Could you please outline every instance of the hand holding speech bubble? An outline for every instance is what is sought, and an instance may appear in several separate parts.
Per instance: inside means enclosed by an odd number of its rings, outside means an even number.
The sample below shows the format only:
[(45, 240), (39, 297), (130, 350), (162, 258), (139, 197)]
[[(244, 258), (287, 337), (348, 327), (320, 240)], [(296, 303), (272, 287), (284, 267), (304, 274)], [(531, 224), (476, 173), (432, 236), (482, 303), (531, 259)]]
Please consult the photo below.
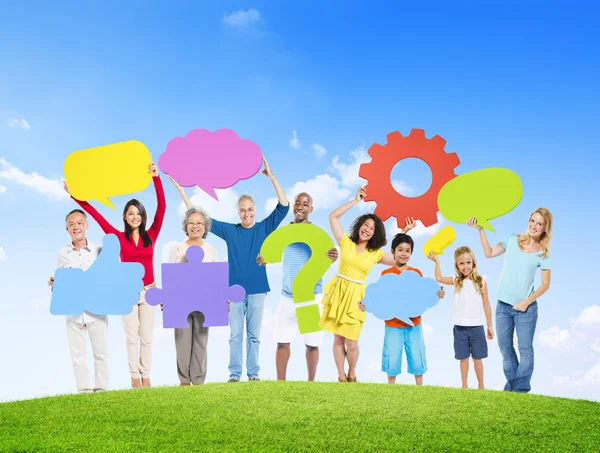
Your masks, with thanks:
[(96, 200), (110, 207), (116, 209), (108, 197), (123, 195), (143, 191), (150, 183), (152, 178), (148, 171), (148, 167), (152, 161), (150, 151), (141, 141), (131, 140), (73, 152), (66, 159), (64, 163), (64, 170), (65, 178), (73, 198), (84, 201)]
[(432, 250), (438, 255), (443, 254), (443, 250), (450, 246), (454, 242), (456, 238), (456, 231), (452, 226), (448, 225), (440, 230), (425, 243), (423, 247), (423, 251), (426, 257)]
[[(261, 248), (260, 253), (266, 263), (282, 262), (283, 250), (289, 245), (298, 242), (306, 243), (311, 248), (311, 257), (296, 276), (292, 284), (292, 294), (295, 303), (306, 302), (314, 300), (314, 287), (323, 276), (332, 263), (330, 258), (326, 254), (334, 245), (328, 234), (321, 228), (312, 224), (297, 223), (278, 228), (266, 238)], [(299, 330), (301, 334), (314, 332), (322, 330), (319, 325), (320, 315), (318, 304), (312, 304), (296, 308)]]
[(471, 217), (477, 217), (480, 226), (493, 232), (495, 231), (488, 221), (506, 214), (515, 208), (520, 203), (523, 193), (522, 183), (517, 173), (505, 168), (485, 168), (463, 174), (447, 182), (440, 191), (438, 197), (438, 203), (441, 214), (448, 220), (456, 223), (463, 224)]
[(422, 277), (417, 272), (406, 270), (399, 275), (390, 273), (382, 275), (375, 283), (367, 285), (365, 297), (362, 302), (365, 306), (365, 310), (371, 313), (379, 319), (384, 321), (396, 318), (408, 324), (414, 325), (410, 319), (422, 315), (427, 309), (436, 305), (440, 300), (436, 293), (440, 287), (434, 279)]
[(219, 129), (214, 132), (204, 129), (194, 129), (184, 137), (176, 137), (169, 142), (165, 151), (159, 156), (158, 165), (163, 172), (169, 174), (180, 185), (184, 187), (191, 187), (195, 185), (217, 200), (215, 188), (223, 189), (234, 186), (238, 181), (247, 179), (255, 175), (260, 170), (262, 163), (262, 152), (258, 145), (247, 139), (241, 139), (233, 130), (225, 129)]

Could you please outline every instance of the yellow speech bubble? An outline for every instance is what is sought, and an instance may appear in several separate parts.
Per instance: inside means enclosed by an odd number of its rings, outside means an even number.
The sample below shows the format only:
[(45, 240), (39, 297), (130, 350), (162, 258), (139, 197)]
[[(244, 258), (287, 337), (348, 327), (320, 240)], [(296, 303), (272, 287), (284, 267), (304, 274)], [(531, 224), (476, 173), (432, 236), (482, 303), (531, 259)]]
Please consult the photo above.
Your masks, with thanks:
[(495, 231), (488, 221), (506, 214), (515, 208), (520, 203), (523, 193), (522, 183), (518, 175), (513, 171), (503, 168), (487, 168), (466, 173), (452, 179), (442, 187), (438, 195), (438, 204), (441, 214), (449, 221), (463, 224), (471, 217), (477, 217), (477, 224), (495, 233)]
[(443, 254), (443, 250), (450, 246), (454, 242), (456, 238), (456, 231), (452, 226), (448, 225), (449, 226), (444, 227), (427, 241), (426, 242), (423, 247), (423, 251), (426, 257), (432, 250), (436, 255)]
[(148, 167), (151, 162), (151, 155), (147, 147), (139, 141), (131, 140), (73, 152), (66, 159), (64, 165), (64, 174), (72, 196), (81, 201), (96, 200), (114, 209), (116, 209), (108, 197), (123, 195), (143, 191), (151, 182), (151, 175), (148, 171)]

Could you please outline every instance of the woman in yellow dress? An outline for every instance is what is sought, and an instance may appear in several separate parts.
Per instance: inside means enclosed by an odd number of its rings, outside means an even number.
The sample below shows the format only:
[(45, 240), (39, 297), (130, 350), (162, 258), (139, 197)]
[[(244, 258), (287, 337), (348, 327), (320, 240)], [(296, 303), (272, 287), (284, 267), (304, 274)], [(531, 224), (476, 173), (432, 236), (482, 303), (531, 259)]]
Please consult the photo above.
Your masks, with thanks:
[[(366, 314), (360, 310), (359, 302), (363, 300), (365, 293), (367, 276), (375, 264), (395, 265), (394, 256), (380, 249), (387, 244), (385, 228), (383, 222), (375, 214), (363, 214), (354, 221), (349, 235), (345, 233), (339, 218), (366, 196), (366, 189), (362, 186), (357, 192), (356, 197), (330, 213), (329, 219), (332, 232), (340, 248), (340, 257), (338, 274), (324, 286), (323, 311), (319, 327), (334, 334), (333, 353), (339, 377), (338, 382), (357, 382), (355, 372), (359, 354), (358, 342)], [(402, 232), (404, 233), (414, 227), (414, 220), (407, 218), (407, 226)], [(348, 360), (348, 374), (345, 373), (345, 360)]]

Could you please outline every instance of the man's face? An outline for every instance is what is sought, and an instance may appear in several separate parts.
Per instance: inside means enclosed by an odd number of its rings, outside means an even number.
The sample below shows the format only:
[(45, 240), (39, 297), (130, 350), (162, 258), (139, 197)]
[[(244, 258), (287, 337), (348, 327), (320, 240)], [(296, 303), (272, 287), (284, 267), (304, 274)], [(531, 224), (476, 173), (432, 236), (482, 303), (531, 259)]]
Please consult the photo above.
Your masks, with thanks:
[(294, 204), (294, 223), (301, 223), (307, 221), (309, 215), (313, 210), (310, 198), (307, 194), (299, 194), (296, 198)]
[(243, 227), (250, 227), (254, 224), (255, 214), (255, 206), (253, 202), (248, 199), (244, 199), (239, 203), (238, 208), (238, 213)]
[(406, 243), (399, 243), (393, 252), (394, 258), (397, 266), (402, 266), (406, 265), (410, 259), (412, 252), (410, 244)]
[(80, 213), (76, 212), (68, 216), (66, 228), (70, 236), (73, 243), (83, 240), (85, 240), (88, 227), (87, 219)]

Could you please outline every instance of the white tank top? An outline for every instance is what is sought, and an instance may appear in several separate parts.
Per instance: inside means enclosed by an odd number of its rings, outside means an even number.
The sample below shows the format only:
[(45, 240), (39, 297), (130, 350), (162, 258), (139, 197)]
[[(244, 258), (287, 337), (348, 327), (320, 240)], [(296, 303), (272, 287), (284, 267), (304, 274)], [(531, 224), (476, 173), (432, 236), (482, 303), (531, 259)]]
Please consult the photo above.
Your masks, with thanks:
[[(476, 289), (471, 279), (464, 279), (462, 289), (454, 291), (451, 308), (450, 320), (452, 324), (460, 326), (486, 326), (485, 314), (483, 306), (483, 300), (482, 296)], [(483, 275), (483, 283), (487, 280)]]

